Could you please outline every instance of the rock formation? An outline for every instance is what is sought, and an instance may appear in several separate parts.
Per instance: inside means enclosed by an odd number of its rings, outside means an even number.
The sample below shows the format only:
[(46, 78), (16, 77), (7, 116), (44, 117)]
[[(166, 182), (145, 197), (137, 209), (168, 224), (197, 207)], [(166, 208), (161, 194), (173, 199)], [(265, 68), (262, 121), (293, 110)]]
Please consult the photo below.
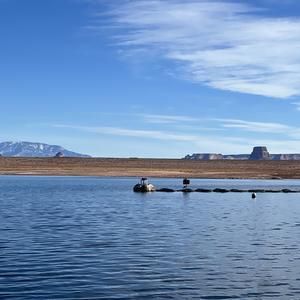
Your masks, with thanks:
[(271, 159), (274, 160), (300, 160), (300, 154), (269, 154), (271, 155)]
[(225, 154), (207, 153), (193, 153), (195, 154), (185, 156), (184, 159), (189, 160), (300, 160), (300, 154), (270, 154), (265, 146), (258, 146), (253, 148), (251, 155), (247, 154), (231, 154), (223, 155)]
[(56, 153), (55, 157), (60, 157), (58, 158), (63, 157), (64, 157), (64, 154), (61, 152), (57, 152), (59, 153)]
[(267, 149), (267, 147), (263, 146), (256, 146), (258, 147), (254, 147), (252, 152), (249, 158), (249, 160), (269, 160), (271, 158), (269, 153)]
[(223, 155), (222, 154), (210, 153), (195, 153), (191, 155), (187, 155), (184, 159), (191, 160), (218, 160), (223, 159)]

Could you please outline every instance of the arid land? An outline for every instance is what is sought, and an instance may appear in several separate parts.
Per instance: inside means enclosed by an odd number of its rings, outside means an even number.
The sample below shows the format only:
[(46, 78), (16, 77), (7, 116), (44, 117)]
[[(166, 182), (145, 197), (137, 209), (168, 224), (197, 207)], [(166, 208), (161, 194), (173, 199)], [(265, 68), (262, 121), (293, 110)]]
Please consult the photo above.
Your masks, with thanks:
[(142, 177), (158, 177), (181, 178), (185, 177), (196, 178), (231, 178), (244, 179), (248, 178), (263, 179), (300, 179), (300, 161), (253, 161), (223, 160), (201, 161), (194, 161), (175, 159), (139, 159), (133, 158), (129, 159), (121, 158), (16, 158), (0, 157), (0, 175), (41, 175), (86, 176), (107, 176), (120, 177), (125, 176)]

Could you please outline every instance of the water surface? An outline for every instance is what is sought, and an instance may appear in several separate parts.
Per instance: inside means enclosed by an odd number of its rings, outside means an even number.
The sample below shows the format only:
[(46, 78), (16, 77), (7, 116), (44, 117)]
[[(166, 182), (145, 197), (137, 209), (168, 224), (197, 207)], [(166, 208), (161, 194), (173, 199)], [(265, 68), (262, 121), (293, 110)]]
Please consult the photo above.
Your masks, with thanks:
[[(137, 181), (131, 178), (35, 177), (0, 177), (0, 299), (288, 299), (300, 299), (300, 194), (259, 194), (257, 200), (252, 200), (249, 193), (208, 194), (194, 193), (189, 194), (171, 193), (133, 194), (132, 187)], [(193, 188), (203, 187), (208, 188), (222, 187), (239, 188), (300, 188), (300, 181), (214, 180), (192, 180)], [(152, 179), (157, 187), (181, 188), (181, 181), (170, 179)]]

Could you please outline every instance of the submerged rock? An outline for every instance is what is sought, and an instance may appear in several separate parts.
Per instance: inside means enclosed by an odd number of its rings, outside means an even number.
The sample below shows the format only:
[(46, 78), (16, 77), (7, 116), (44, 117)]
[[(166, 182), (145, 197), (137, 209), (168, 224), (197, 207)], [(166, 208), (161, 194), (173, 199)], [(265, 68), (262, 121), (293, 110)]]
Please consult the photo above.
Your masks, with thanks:
[(155, 191), (160, 192), (175, 192), (175, 190), (174, 189), (166, 188), (162, 188)]
[(280, 190), (284, 193), (295, 193), (298, 191), (295, 191), (288, 189), (285, 188), (285, 189)]
[(213, 190), (213, 192), (222, 193), (228, 193), (229, 191), (229, 190), (221, 188), (217, 188)]
[(199, 188), (194, 191), (196, 192), (209, 193), (213, 191), (211, 189), (207, 189)]
[(194, 192), (194, 190), (189, 188), (184, 188), (176, 191), (180, 192), (189, 193)]

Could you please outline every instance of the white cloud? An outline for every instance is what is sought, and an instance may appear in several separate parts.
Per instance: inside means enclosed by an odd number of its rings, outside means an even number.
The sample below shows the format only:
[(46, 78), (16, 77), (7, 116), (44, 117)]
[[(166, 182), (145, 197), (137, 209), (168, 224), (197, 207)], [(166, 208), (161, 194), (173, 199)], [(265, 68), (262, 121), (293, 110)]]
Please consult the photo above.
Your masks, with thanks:
[(197, 119), (189, 116), (179, 115), (167, 115), (147, 114), (141, 114), (137, 116), (139, 116), (142, 117), (145, 122), (149, 123), (168, 124), (175, 123), (190, 122), (194, 122), (199, 120)]
[(162, 131), (156, 130), (140, 130), (123, 128), (115, 127), (103, 127), (81, 126), (77, 126), (60, 124), (52, 125), (52, 127), (71, 129), (84, 131), (92, 133), (104, 134), (108, 135), (121, 136), (131, 137), (144, 138), (148, 138), (162, 140), (187, 141), (198, 141), (200, 137), (186, 134), (179, 134)]
[(291, 103), (294, 104), (296, 106), (296, 110), (300, 111), (300, 102), (295, 102)]
[[(236, 129), (244, 131), (259, 133), (263, 133), (276, 134), (280, 135), (281, 139), (273, 142), (273, 144), (280, 144), (282, 139), (284, 136), (290, 139), (290, 142), (299, 142), (296, 140), (300, 140), (300, 128), (280, 123), (262, 122), (255, 122), (243, 120), (235, 119), (219, 119), (210, 119), (221, 123), (222, 128), (232, 129)], [(264, 144), (268, 143), (266, 140)]]
[(258, 122), (248, 121), (236, 119), (224, 119), (220, 118), (222, 119), (211, 119), (218, 122), (221, 122), (223, 127), (226, 128), (233, 128), (260, 133), (258, 132), (265, 133), (276, 133), (280, 134), (285, 133), (289, 133), (290, 131), (294, 131), (297, 129), (290, 126), (284, 124), (278, 123), (262, 122)]
[[(225, 154), (250, 153), (253, 146), (258, 145), (266, 145), (272, 153), (298, 153), (300, 148), (300, 130), (293, 127), (288, 127), (287, 138), (279, 140), (275, 139), (250, 138), (242, 137), (232, 137), (221, 135), (210, 136), (200, 135), (193, 135), (182, 133), (178, 134), (173, 132), (156, 130), (138, 130), (125, 128), (115, 127), (82, 126), (61, 124), (52, 124), (51, 127), (65, 129), (87, 132), (92, 134), (103, 135), (118, 137), (132, 137), (130, 138), (157, 140), (167, 142), (170, 148), (170, 153), (172, 153), (172, 142), (176, 142), (176, 148), (179, 145), (185, 149), (187, 145), (194, 152), (221, 152)], [(250, 130), (253, 130), (255, 125), (256, 126), (261, 129), (265, 126), (266, 131), (268, 127), (270, 131), (276, 133), (277, 128), (283, 129), (287, 125), (272, 123), (267, 123), (249, 122), (249, 126), (253, 126)], [(248, 121), (224, 119), (215, 119), (227, 123), (238, 124), (239, 121), (242, 125)], [(242, 130), (249, 130), (248, 128), (242, 128)], [(126, 144), (131, 143), (127, 140)]]
[(131, 137), (141, 139), (153, 139), (167, 142), (170, 146), (170, 153), (172, 153), (172, 146), (171, 142), (180, 142), (182, 146), (188, 145), (197, 152), (197, 150), (203, 152), (214, 152), (218, 149), (222, 149), (225, 153), (238, 153), (238, 151), (246, 151), (246, 149), (251, 149), (251, 142), (245, 139), (227, 137), (213, 136), (210, 137), (206, 136), (193, 135), (182, 133), (180, 134), (172, 132), (155, 130), (138, 130), (125, 128), (113, 127), (83, 126), (60, 124), (52, 124), (51, 127), (63, 129), (77, 130), (89, 133), (102, 135)]
[(217, 89), (246, 93), (279, 98), (286, 98), (300, 94), (300, 19), (267, 17), (263, 16), (264, 11), (245, 4), (234, 2), (230, 3), (219, 0), (189, 0), (185, 1), (173, 0), (133, 0), (120, 2), (110, 10), (109, 14), (112, 22), (112, 26), (118, 26), (120, 31), (117, 37), (119, 45), (133, 51), (139, 49), (147, 49), (154, 52), (159, 57), (180, 63), (184, 68), (185, 72), (183, 76), (195, 81)]

